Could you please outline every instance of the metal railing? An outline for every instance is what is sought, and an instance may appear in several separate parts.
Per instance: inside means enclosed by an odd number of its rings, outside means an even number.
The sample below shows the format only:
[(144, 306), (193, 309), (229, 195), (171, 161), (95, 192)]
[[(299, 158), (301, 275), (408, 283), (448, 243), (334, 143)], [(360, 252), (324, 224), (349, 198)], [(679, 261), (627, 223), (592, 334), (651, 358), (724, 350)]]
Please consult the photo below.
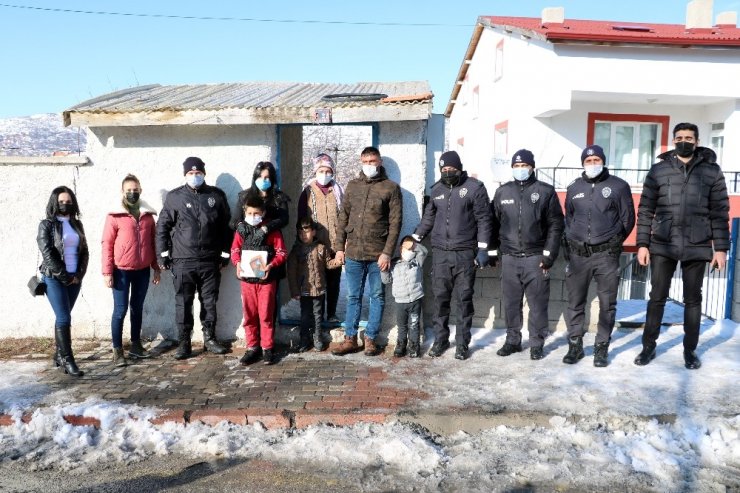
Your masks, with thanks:
[[(557, 189), (565, 189), (572, 181), (581, 176), (583, 170), (582, 167), (536, 167), (535, 170), (539, 180), (552, 185)], [(623, 179), (629, 183), (633, 190), (636, 188), (640, 189), (649, 169), (621, 168), (609, 168), (610, 173)], [(724, 171), (725, 180), (727, 185), (728, 193), (740, 193), (740, 171)]]

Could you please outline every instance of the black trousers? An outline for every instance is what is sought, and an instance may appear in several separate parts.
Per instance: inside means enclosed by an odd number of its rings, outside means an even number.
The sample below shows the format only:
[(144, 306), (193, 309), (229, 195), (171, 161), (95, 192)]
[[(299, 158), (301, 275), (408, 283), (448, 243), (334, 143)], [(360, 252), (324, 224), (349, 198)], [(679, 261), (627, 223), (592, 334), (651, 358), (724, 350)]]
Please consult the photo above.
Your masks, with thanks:
[(474, 262), (475, 256), (475, 250), (453, 251), (434, 249), (433, 254), (432, 274), (433, 280), (433, 292), (435, 299), (435, 311), (433, 323), (436, 340), (448, 340), (450, 335), (449, 322), (453, 292), (456, 296), (456, 302), (459, 314), (459, 321), (456, 327), (456, 343), (466, 345), (470, 344), (472, 320), (474, 314), (473, 297), (476, 270)]
[[(646, 321), (642, 339), (643, 345), (655, 344), (659, 336), (666, 301), (670, 288), (672, 278), (678, 263), (677, 260), (658, 255), (650, 255), (651, 279), (651, 289), (647, 308)], [(684, 337), (683, 344), (686, 351), (694, 351), (698, 345), (700, 328), (703, 278), (707, 262), (702, 260), (681, 262), (683, 285), (684, 319)]]
[(180, 334), (188, 334), (192, 333), (194, 323), (193, 312), (193, 301), (197, 292), (201, 305), (200, 320), (204, 327), (215, 327), (217, 322), (217, 304), (221, 277), (219, 260), (173, 259), (172, 268), (176, 306), (176, 323)]
[(568, 337), (582, 337), (587, 330), (585, 326), (585, 309), (589, 287), (593, 278), (596, 282), (596, 289), (599, 302), (599, 313), (595, 343), (609, 342), (615, 324), (619, 278), (619, 254), (606, 251), (594, 253), (590, 256), (586, 257), (571, 253), (566, 275), (565, 283), (568, 300), (566, 318)]
[(398, 327), (397, 342), (401, 344), (406, 343), (407, 339), (410, 344), (414, 344), (418, 345), (420, 342), (420, 326), (421, 312), (423, 297), (409, 303), (397, 303), (396, 306), (397, 323)]
[(301, 321), (300, 330), (301, 338), (309, 337), (312, 332), (321, 330), (321, 326), (323, 319), (324, 300), (325, 296), (323, 294), (315, 297), (309, 296), (300, 296)]
[(336, 317), (336, 312), (340, 290), (340, 283), (342, 272), (342, 268), (336, 269), (326, 269), (325, 273), (326, 277), (326, 312), (327, 318)]
[(543, 347), (545, 339), (549, 334), (548, 313), (550, 286), (550, 279), (549, 272), (544, 272), (540, 266), (541, 256), (518, 257), (510, 255), (503, 255), (501, 259), (502, 263), (502, 295), (507, 329), (506, 342), (510, 344), (519, 345), (522, 339), (523, 315), (523, 300), (526, 295), (528, 307), (528, 328), (530, 347)]

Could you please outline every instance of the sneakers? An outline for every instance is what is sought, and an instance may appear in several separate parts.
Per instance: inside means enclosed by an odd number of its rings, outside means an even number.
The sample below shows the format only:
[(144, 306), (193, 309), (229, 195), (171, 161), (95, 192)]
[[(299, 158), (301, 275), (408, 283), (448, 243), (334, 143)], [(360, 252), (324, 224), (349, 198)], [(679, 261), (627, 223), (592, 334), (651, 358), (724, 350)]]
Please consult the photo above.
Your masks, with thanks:
[(343, 341), (336, 349), (332, 350), (332, 354), (336, 356), (340, 356), (344, 355), (358, 351), (359, 347), (357, 340), (357, 335), (351, 336), (345, 336)]
[(537, 346), (533, 347), (530, 347), (530, 359), (533, 360), (540, 360), (544, 358), (544, 351), (542, 346)]
[(609, 342), (603, 342), (595, 344), (594, 349), (594, 359), (593, 363), (595, 367), (606, 367), (608, 364), (608, 354)]
[(420, 345), (417, 343), (409, 343), (408, 346), (408, 356), (411, 358), (417, 358), (421, 356)]
[(381, 350), (375, 343), (374, 339), (365, 336), (364, 341), (364, 354), (367, 356), (375, 356), (380, 354)]
[(644, 366), (648, 364), (655, 358), (656, 354), (656, 344), (648, 344), (643, 346), (643, 348), (640, 354), (634, 359), (634, 364), (640, 366)]
[(435, 340), (431, 348), (427, 354), (431, 357), (438, 357), (442, 355), (450, 346), (449, 340)]
[(244, 355), (240, 358), (239, 363), (243, 366), (247, 366), (254, 363), (259, 360), (261, 353), (261, 348), (257, 347), (248, 347)]
[(145, 349), (142, 345), (140, 341), (133, 341), (133, 339), (130, 343), (130, 348), (128, 354), (129, 358), (138, 359), (144, 359), (149, 358), (152, 356), (150, 352)]
[(396, 346), (394, 352), (394, 357), (403, 357), (406, 355), (407, 349), (407, 345), (406, 341), (397, 341)]
[(124, 367), (128, 365), (125, 359), (123, 349), (121, 348), (113, 348), (112, 355), (112, 362), (115, 367)]
[(522, 349), (521, 344), (514, 344), (506, 343), (497, 351), (497, 355), (502, 356), (508, 356), (512, 354), (517, 352), (521, 352)]
[(272, 349), (263, 349), (263, 364), (266, 365), (270, 365), (274, 364), (275, 361), (273, 351)]
[(583, 350), (583, 338), (578, 336), (568, 338), (569, 349), (567, 353), (563, 358), (563, 363), (568, 364), (575, 364), (586, 355)]
[(690, 351), (684, 350), (684, 355), (685, 367), (688, 369), (699, 369), (701, 366), (701, 361), (694, 351)]
[(463, 344), (459, 344), (456, 346), (455, 359), (462, 360), (464, 360), (468, 358), (469, 353), (468, 346)]

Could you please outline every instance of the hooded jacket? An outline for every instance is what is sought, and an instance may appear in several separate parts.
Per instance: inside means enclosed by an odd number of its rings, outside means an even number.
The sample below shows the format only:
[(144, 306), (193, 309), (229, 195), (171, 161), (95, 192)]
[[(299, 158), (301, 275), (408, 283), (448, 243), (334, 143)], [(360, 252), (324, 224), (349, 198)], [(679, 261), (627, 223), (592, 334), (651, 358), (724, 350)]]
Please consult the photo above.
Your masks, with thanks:
[(140, 200), (140, 215), (138, 220), (130, 213), (120, 199), (106, 217), (102, 238), (102, 250), (101, 255), (103, 275), (112, 275), (115, 268), (122, 270), (139, 270), (149, 267), (159, 271), (158, 263), (155, 252), (155, 240), (156, 226), (154, 218), (156, 211), (144, 201)]
[(653, 165), (645, 179), (638, 209), (637, 232), (637, 246), (649, 248), (650, 253), (681, 261), (701, 260), (710, 261), (714, 251), (728, 251), (730, 247), (729, 234), (729, 202), (725, 180), (720, 167), (716, 162), (716, 154), (709, 148), (697, 147), (691, 161), (686, 165), (675, 155), (675, 150), (666, 152), (659, 156), (660, 161)]
[(380, 166), (377, 176), (369, 178), (361, 172), (359, 177), (350, 181), (346, 188), (339, 214), (336, 235), (336, 250), (345, 252), (347, 258), (362, 261), (375, 261), (382, 253), (391, 257), (399, 237), (402, 220), (402, 198), (399, 185), (388, 178), (384, 167)]
[(381, 273), (381, 279), (384, 284), (392, 283), (392, 293), (396, 303), (411, 303), (423, 297), (424, 295), (423, 274), (423, 264), (428, 254), (428, 250), (422, 244), (417, 242), (413, 251), (415, 255), (412, 259), (407, 261), (400, 258), (395, 261), (389, 276), (384, 272)]

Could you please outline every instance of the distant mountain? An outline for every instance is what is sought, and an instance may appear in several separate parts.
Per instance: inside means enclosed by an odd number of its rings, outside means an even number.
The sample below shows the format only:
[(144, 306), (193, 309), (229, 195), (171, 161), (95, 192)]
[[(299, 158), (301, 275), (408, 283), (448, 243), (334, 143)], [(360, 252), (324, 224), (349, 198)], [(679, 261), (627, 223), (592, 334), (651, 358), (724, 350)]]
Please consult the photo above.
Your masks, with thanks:
[(75, 127), (63, 127), (61, 114), (51, 113), (47, 114), (39, 114), (26, 117), (20, 117), (0, 119), (0, 155), (13, 156), (50, 156), (56, 153), (67, 153), (76, 154), (85, 150), (86, 144), (86, 135), (83, 129)]

